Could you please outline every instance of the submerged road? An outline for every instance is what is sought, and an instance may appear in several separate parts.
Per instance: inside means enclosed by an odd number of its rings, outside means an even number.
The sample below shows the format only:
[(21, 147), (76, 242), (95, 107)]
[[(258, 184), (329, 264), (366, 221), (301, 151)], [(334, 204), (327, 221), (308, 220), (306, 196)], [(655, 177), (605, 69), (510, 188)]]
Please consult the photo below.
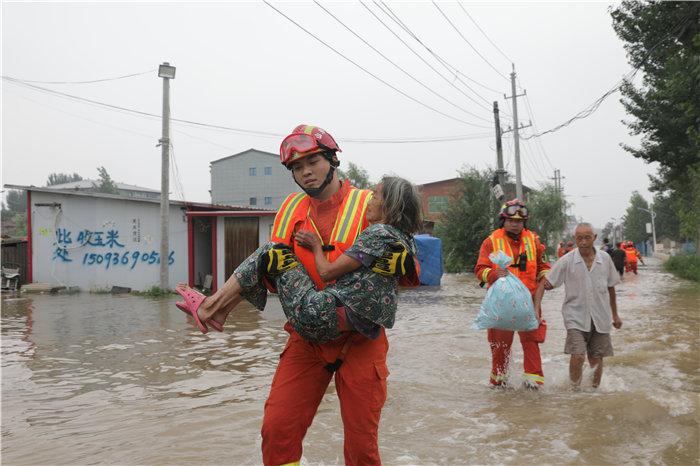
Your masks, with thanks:
[[(662, 272), (658, 263), (650, 259), (638, 276), (626, 276), (617, 291), (623, 329), (612, 333), (616, 356), (607, 359), (602, 385), (595, 391), (585, 381), (581, 393), (568, 390), (568, 358), (563, 352), (565, 332), (559, 310), (563, 296), (562, 289), (546, 294), (543, 311), (550, 327), (542, 349), (546, 386), (541, 392), (492, 390), (487, 386), (490, 362), (485, 332), (469, 329), (484, 294), (471, 275), (446, 275), (442, 286), (403, 291), (395, 328), (389, 331), (389, 392), (380, 427), (380, 448), (384, 465), (460, 464), (604, 464), (645, 463), (686, 465), (699, 463), (700, 321), (700, 287)], [(154, 300), (126, 295), (81, 294), (61, 296), (42, 295), (2, 300), (2, 457), (4, 464), (260, 464), (260, 429), (263, 407), (277, 360), (286, 338), (283, 315), (276, 300), (262, 313), (244, 305), (230, 316), (224, 333), (201, 334), (173, 304), (176, 298)], [(337, 399), (332, 383), (304, 442), (304, 464), (342, 464), (342, 430)], [(511, 377), (517, 382), (522, 371), (522, 354), (516, 337)]]

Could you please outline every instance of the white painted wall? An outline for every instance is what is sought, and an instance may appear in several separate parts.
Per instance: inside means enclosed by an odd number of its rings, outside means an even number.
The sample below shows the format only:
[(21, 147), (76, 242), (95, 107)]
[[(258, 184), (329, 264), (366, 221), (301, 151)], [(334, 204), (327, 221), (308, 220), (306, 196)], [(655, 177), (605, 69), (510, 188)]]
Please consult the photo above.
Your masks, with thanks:
[[(115, 285), (129, 287), (135, 290), (144, 290), (159, 284), (159, 265), (157, 260), (160, 248), (159, 204), (131, 200), (111, 199), (37, 192), (31, 194), (32, 212), (32, 247), (33, 281), (79, 287), (84, 290), (108, 289)], [(187, 280), (187, 226), (181, 206), (171, 204), (169, 239), (172, 262), (169, 268), (170, 287)], [(55, 203), (61, 203), (61, 209), (34, 205), (37, 203)], [(88, 241), (87, 231), (94, 232)]]

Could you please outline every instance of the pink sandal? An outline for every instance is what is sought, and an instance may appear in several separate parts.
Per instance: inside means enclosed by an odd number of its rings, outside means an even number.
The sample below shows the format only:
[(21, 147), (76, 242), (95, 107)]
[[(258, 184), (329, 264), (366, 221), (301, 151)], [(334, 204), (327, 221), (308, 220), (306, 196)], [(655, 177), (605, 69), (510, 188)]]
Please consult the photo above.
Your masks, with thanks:
[(207, 319), (204, 324), (198, 317), (197, 312), (202, 303), (206, 298), (206, 296), (190, 288), (185, 288), (179, 287), (175, 289), (186, 301), (179, 301), (175, 303), (178, 308), (187, 314), (191, 315), (194, 319), (200, 331), (205, 334), (208, 332), (207, 324), (219, 332), (223, 331), (223, 326), (218, 322), (212, 319)]

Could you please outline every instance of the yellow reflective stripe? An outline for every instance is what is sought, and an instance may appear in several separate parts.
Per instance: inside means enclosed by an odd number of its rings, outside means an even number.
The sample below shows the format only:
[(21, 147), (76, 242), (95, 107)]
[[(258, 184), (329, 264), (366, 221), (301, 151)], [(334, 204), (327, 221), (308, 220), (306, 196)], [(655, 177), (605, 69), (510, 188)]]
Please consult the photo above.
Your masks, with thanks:
[(313, 129), (313, 126), (307, 126), (309, 125), (305, 126), (303, 132), (308, 135), (312, 133)]
[(546, 276), (548, 274), (549, 270), (542, 270), (538, 273), (537, 278), (539, 279)]
[(299, 193), (277, 214), (280, 216), (281, 220), (277, 227), (275, 232), (275, 236), (279, 238), (286, 238), (287, 232), (290, 224), (290, 220), (293, 213), (300, 201), (304, 198), (305, 194), (303, 193)]
[(524, 237), (524, 241), (523, 241), (525, 249), (529, 261), (535, 260), (534, 250), (533, 237), (529, 234)]
[(278, 466), (298, 466), (300, 465), (300, 461), (296, 461), (294, 462), (288, 463)]
[(493, 380), (497, 382), (501, 382), (507, 379), (507, 374), (495, 375), (497, 374), (491, 373), (490, 376), (491, 380)]
[(370, 191), (369, 191), (360, 205), (361, 210), (358, 218), (357, 226), (354, 233), (353, 243), (361, 231), (362, 227), (363, 220), (365, 217), (365, 215), (369, 202), (374, 194)]
[(537, 375), (539, 374), (524, 373), (524, 377), (528, 380), (535, 382), (544, 383), (544, 380), (545, 382), (544, 376)]
[(490, 273), (492, 269), (491, 268), (487, 268), (482, 272), (482, 276), (481, 278), (482, 282), (487, 282), (487, 277), (489, 273)]
[(347, 238), (350, 225), (354, 217), (353, 216), (357, 209), (359, 195), (360, 191), (356, 189), (350, 191), (350, 193), (341, 214), (336, 223), (337, 228), (333, 240), (335, 242), (345, 242)]

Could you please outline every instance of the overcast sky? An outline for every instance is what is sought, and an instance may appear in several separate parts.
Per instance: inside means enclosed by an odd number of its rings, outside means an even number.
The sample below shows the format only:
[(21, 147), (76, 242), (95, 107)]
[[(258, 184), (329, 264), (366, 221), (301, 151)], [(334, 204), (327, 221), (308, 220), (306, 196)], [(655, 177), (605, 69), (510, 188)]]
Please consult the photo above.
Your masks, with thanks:
[[(389, 172), (421, 184), (455, 177), (461, 167), (487, 168), (495, 165), (495, 142), (490, 101), (498, 100), (504, 128), (512, 125), (509, 78), (511, 59), (515, 64), (519, 82), (529, 97), (519, 99), (519, 116), (526, 125), (531, 118), (540, 131), (562, 123), (600, 97), (630, 70), (622, 44), (612, 29), (608, 3), (461, 3), (437, 3), (482, 58), (462, 39), (431, 2), (388, 2), (389, 7), (413, 34), (452, 67), (469, 77), (451, 74), (370, 0), (364, 4), (442, 75), (438, 75), (386, 29), (360, 2), (323, 2), (323, 6), (407, 73), (394, 67), (314, 3), (270, 1), (274, 6), (363, 68), (434, 111), (397, 92), (330, 50), (264, 3), (2, 3), (2, 75), (29, 81), (88, 81), (154, 70), (164, 60), (178, 67), (172, 86), (172, 117), (240, 129), (285, 134), (299, 123), (319, 125), (335, 136), (343, 150), (340, 161), (351, 161), (366, 169), (374, 180)], [(2, 81), (2, 182), (42, 186), (51, 172), (76, 172), (87, 178), (97, 178), (96, 166), (104, 166), (116, 181), (160, 189), (160, 120), (107, 109)], [(523, 182), (536, 187), (561, 170), (565, 191), (576, 215), (601, 227), (612, 217), (622, 216), (634, 189), (650, 200), (648, 174), (657, 170), (625, 153), (619, 143), (638, 144), (620, 121), (627, 118), (617, 94), (611, 95), (593, 115), (543, 137), (521, 143)], [(171, 181), (172, 198), (209, 202), (209, 161), (252, 148), (278, 153), (280, 139), (174, 123), (172, 136), (179, 184)], [(109, 104), (160, 115), (162, 107), (162, 82), (154, 71), (137, 77), (86, 84), (33, 84)], [(466, 135), (473, 139), (443, 142), (378, 144), (351, 140), (437, 138)], [(504, 139), (506, 167), (514, 175), (512, 135)], [(465, 9), (500, 50), (494, 47), (467, 16)]]

